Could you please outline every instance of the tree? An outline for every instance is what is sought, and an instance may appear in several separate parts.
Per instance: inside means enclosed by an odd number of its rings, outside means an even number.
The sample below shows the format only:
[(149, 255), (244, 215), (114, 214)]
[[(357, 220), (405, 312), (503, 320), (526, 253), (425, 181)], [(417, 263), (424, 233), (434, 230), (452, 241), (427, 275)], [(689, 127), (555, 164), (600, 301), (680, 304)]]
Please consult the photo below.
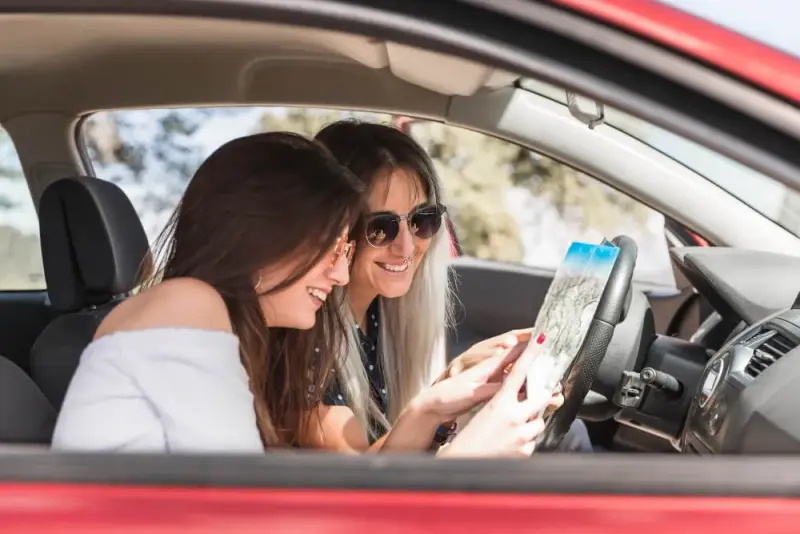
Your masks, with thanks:
[(308, 108), (273, 108), (264, 110), (258, 127), (258, 131), (266, 132), (271, 131), (288, 131), (302, 134), (311, 138), (325, 126), (333, 122), (347, 118), (356, 118), (366, 121), (387, 123), (392, 120), (390, 115), (367, 112), (358, 112), (339, 110), (331, 110)]
[[(522, 236), (524, 228), (509, 208), (509, 201), (522, 194), (548, 200), (565, 223), (581, 228), (597, 228), (606, 233), (613, 232), (626, 222), (642, 223), (648, 209), (594, 179), (549, 158), (483, 134), (430, 121), (412, 123), (410, 133), (430, 154), (443, 185), (444, 198), (465, 252), (476, 257), (512, 262), (522, 262), (526, 252)], [(85, 123), (83, 135), (97, 175), (119, 184), (131, 198), (151, 238), (155, 237), (176, 205), (193, 173), (210, 152), (226, 140), (225, 136), (212, 136), (213, 142), (208, 141), (207, 126), (225, 120), (231, 138), (257, 131), (291, 130), (311, 137), (328, 123), (348, 117), (390, 124), (392, 117), (386, 114), (302, 108), (202, 108), (186, 109), (132, 110), (94, 113)], [(7, 133), (0, 129), (0, 179), (24, 182), (15, 151)], [(0, 213), (19, 208), (17, 199), (0, 191)], [(14, 237), (12, 241), (24, 250), (33, 250)], [(20, 264), (29, 265), (28, 259), (19, 259)]]
[(211, 108), (184, 109), (134, 110), (95, 113), (86, 121), (83, 132), (86, 145), (97, 175), (116, 183), (126, 190), (144, 223), (148, 234), (152, 240), (161, 229), (182, 195), (190, 178), (208, 154), (196, 135), (205, 122), (213, 118), (236, 112), (235, 108), (227, 109)]
[(485, 135), (432, 122), (413, 123), (411, 134), (430, 154), (442, 182), (444, 198), (458, 234), (462, 248), (466, 254), (479, 258), (511, 262), (520, 262), (524, 252), (517, 223), (506, 208), (505, 196), (512, 183), (504, 152), (494, 148), (503, 147)]
[[(7, 132), (2, 128), (0, 128), (0, 179), (11, 181), (22, 181), (24, 177), (14, 146)], [(17, 207), (20, 204), (0, 188), (0, 210), (7, 210)]]

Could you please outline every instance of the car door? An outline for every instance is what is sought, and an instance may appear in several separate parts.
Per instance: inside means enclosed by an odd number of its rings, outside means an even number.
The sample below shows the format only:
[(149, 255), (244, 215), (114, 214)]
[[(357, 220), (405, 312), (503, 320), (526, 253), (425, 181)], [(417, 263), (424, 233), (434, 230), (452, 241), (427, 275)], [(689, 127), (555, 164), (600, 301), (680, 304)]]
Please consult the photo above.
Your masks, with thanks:
[[(630, 455), (551, 456), (541, 461), (441, 461), (390, 455), (338, 456), (272, 452), (261, 457), (231, 457), (91, 455), (40, 453), (0, 455), (0, 521), (8, 531), (31, 532), (59, 529), (142, 532), (158, 529), (211, 532), (315, 530), (357, 532), (447, 532), (511, 530), (613, 532), (628, 528), (650, 532), (705, 532), (734, 525), (737, 532), (796, 532), (800, 509), (797, 505), (800, 465), (791, 457), (718, 458), (711, 462), (689, 456), (673, 458)], [(503, 18), (472, 8), (473, 14), (447, 6), (438, 14), (435, 3), (392, 3), (410, 12), (424, 5), (432, 11), (413, 18), (406, 12), (400, 21), (407, 34), (387, 24), (393, 14), (375, 10), (368, 16), (347, 18), (349, 5), (337, 3), (335, 11), (315, 11), (322, 3), (282, 3), (281, 19), (299, 24), (309, 19), (341, 28), (355, 27), (398, 35), (421, 44), (464, 52), (456, 38), (488, 35), (497, 41), (471, 50), (481, 58), (554, 74), (548, 54), (558, 54), (561, 75), (577, 86), (593, 84), (597, 93), (610, 92), (640, 112), (653, 102), (666, 103), (655, 111), (698, 137), (711, 137), (746, 161), (755, 155), (767, 155), (762, 167), (778, 166), (782, 146), (777, 143), (761, 152), (753, 141), (764, 131), (734, 107), (720, 110), (713, 100), (687, 92), (680, 71), (668, 79), (619, 65), (614, 58), (561, 40), (533, 25), (553, 24), (553, 18), (536, 17), (520, 31), (523, 19)], [(219, 1), (142, 3), (139, 9), (132, 3), (61, 1), (48, 4), (75, 10), (78, 3), (93, 14), (106, 9), (177, 13), (264, 18), (280, 4)], [(721, 53), (738, 65), (768, 74), (769, 56), (752, 52), (731, 54), (726, 46), (697, 47), (697, 39), (681, 39), (697, 53)], [(683, 37), (679, 23), (660, 25), (642, 15), (629, 18), (661, 39)], [(716, 134), (730, 117), (743, 126), (735, 131), (738, 144)], [(584, 9), (608, 7), (607, 16), (628, 17), (627, 9), (611, 9), (611, 2), (582, 3)], [(474, 2), (478, 5), (540, 7), (537, 2)], [(562, 11), (561, 28), (583, 22), (571, 12)], [(571, 33), (606, 44), (610, 40), (595, 31)], [(597, 65), (605, 69), (587, 81), (579, 76)], [(695, 124), (684, 120), (674, 110), (682, 107), (691, 111)], [(515, 55), (494, 44), (516, 41)], [(642, 88), (639, 100), (631, 98), (630, 84)], [(49, 2), (26, 0), (23, 4), (41, 9)], [(655, 2), (635, 2), (642, 9), (655, 10)], [(786, 143), (785, 150), (797, 154), (797, 141)], [(790, 157), (785, 177), (798, 168)], [(650, 62), (654, 67), (667, 68), (666, 62)], [(524, 63), (530, 56), (541, 61)]]
[[(452, 359), (478, 341), (513, 329), (530, 327), (534, 324), (556, 270), (550, 268), (510, 264), (460, 255), (452, 262), (451, 279), (457, 298), (455, 324), (448, 338), (448, 357)], [(658, 334), (670, 332), (685, 337), (699, 327), (701, 316), (696, 294), (688, 284), (683, 286), (659, 286), (635, 282), (635, 288), (644, 292), (650, 303)]]

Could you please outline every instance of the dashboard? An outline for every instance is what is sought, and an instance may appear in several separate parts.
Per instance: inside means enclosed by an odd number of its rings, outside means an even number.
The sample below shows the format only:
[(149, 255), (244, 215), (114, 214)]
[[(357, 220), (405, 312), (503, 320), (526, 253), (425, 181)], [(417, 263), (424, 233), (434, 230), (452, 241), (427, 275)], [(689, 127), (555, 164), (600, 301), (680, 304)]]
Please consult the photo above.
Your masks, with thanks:
[(695, 454), (726, 453), (800, 453), (800, 310), (793, 308), (800, 289), (800, 258), (777, 254), (734, 249), (688, 247), (671, 251), (676, 264), (700, 293), (711, 303), (716, 312), (691, 340), (700, 343), (717, 322), (735, 325), (727, 340), (708, 360), (694, 388), (682, 432), (676, 444), (681, 451)]
[(800, 452), (800, 348), (800, 310), (789, 309), (755, 324), (738, 334), (710, 359), (702, 375), (690, 407), (680, 444), (681, 451), (698, 453), (777, 453)]
[[(622, 425), (656, 436), (670, 443), (674, 451), (697, 454), (800, 454), (800, 258), (772, 253), (715, 247), (683, 247), (670, 250), (675, 265), (714, 310), (688, 340), (662, 335), (641, 334), (640, 357), (628, 359), (614, 369), (614, 376), (619, 377), (613, 396), (613, 402), (619, 409), (613, 417)], [(612, 352), (606, 356), (612, 362), (622, 362), (623, 358)], [(639, 312), (636, 322), (648, 323), (647, 317)]]

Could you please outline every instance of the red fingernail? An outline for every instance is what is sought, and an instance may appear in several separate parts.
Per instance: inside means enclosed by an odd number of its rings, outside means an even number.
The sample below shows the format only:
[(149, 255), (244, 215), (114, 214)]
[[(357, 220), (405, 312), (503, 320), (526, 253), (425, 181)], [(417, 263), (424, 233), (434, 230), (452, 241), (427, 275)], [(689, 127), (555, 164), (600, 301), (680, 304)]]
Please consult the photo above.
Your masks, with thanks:
[(536, 343), (540, 345), (544, 343), (546, 339), (546, 337), (544, 333), (541, 333), (536, 339)]

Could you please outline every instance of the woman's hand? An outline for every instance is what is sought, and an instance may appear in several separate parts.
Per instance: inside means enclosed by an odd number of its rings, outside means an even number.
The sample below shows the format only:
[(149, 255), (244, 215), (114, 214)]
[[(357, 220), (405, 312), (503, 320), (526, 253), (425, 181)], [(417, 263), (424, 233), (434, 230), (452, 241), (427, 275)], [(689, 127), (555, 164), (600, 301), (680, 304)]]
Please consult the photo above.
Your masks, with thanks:
[(520, 344), (525, 344), (531, 339), (532, 328), (513, 330), (501, 335), (490, 338), (475, 344), (466, 351), (450, 362), (450, 363), (442, 374), (433, 384), (455, 376), (471, 368), (489, 358), (501, 356), (507, 353)]
[(564, 401), (559, 391), (554, 395), (540, 395), (539, 398), (521, 399), (520, 392), (525, 382), (528, 368), (537, 355), (535, 350), (518, 359), (492, 398), (458, 434), (452, 442), (438, 454), (443, 457), (467, 457), (530, 456), (535, 448), (535, 441), (544, 429), (544, 420), (538, 416), (543, 408), (556, 409)]
[(553, 394), (553, 397), (548, 404), (544, 414), (545, 417), (549, 416), (562, 406), (564, 402), (563, 391), (563, 386), (559, 383), (556, 388)]
[(492, 346), (493, 356), (477, 350), (474, 354), (480, 354), (480, 361), (470, 361), (471, 365), (466, 369), (447, 377), (443, 375), (436, 383), (419, 394), (412, 402), (411, 410), (419, 414), (433, 414), (440, 423), (452, 420), (491, 398), (501, 390), (503, 371), (521, 356), (527, 343), (516, 343), (509, 347), (495, 342)]

